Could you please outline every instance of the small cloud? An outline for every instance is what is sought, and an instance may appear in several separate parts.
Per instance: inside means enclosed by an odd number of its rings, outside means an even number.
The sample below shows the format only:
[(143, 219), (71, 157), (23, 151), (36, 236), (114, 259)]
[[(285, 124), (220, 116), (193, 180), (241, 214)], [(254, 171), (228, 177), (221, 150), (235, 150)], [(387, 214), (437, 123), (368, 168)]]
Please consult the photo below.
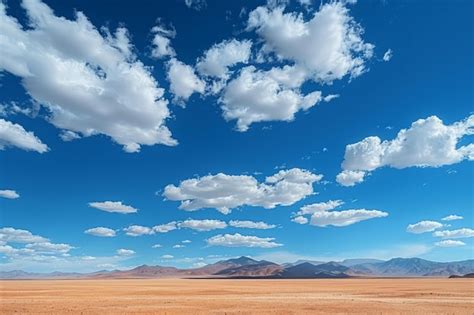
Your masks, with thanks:
[(442, 241), (436, 242), (435, 245), (439, 247), (456, 247), (463, 246), (467, 245), (464, 242), (456, 240), (444, 240)]
[(104, 202), (93, 202), (89, 203), (89, 206), (103, 211), (110, 212), (126, 214), (133, 213), (135, 213), (139, 210), (131, 206), (123, 204), (121, 201), (106, 201)]
[(393, 51), (390, 49), (389, 49), (384, 53), (383, 60), (386, 62), (390, 61), (393, 56)]
[(103, 227), (95, 227), (97, 228), (92, 228), (85, 231), (84, 233), (87, 234), (100, 237), (114, 237), (116, 236), (116, 232), (113, 230), (109, 228)]
[(165, 254), (167, 255), (162, 255), (161, 258), (164, 259), (172, 259), (175, 257), (173, 255)]
[(16, 199), (20, 197), (20, 196), (16, 191), (12, 190), (0, 190), (0, 197), (8, 199)]
[(160, 244), (155, 244), (151, 247), (153, 248), (157, 249), (155, 248), (160, 248), (164, 247)]
[(419, 234), (429, 232), (431, 232), (444, 226), (440, 223), (435, 221), (428, 221), (424, 220), (426, 221), (421, 221), (417, 223), (408, 225), (406, 229), (406, 231), (410, 233)]
[(117, 255), (122, 256), (131, 256), (136, 253), (135, 252), (135, 251), (128, 249), (119, 249), (116, 251)]
[(177, 244), (172, 247), (176, 249), (183, 248), (186, 246), (181, 244)]
[(462, 216), (456, 215), (449, 215), (441, 219), (443, 221), (447, 221), (462, 220), (463, 218)]

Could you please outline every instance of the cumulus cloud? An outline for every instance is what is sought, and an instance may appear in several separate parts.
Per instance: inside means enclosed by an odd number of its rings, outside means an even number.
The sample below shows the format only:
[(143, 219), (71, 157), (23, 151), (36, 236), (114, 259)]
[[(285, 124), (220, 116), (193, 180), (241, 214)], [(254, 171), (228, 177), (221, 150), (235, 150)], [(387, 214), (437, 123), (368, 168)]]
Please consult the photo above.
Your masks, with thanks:
[[(3, 150), (8, 147), (16, 147), (28, 151), (34, 151), (40, 153), (44, 153), (49, 150), (48, 146), (43, 143), (39, 138), (35, 136), (33, 132), (29, 132), (24, 129), (21, 125), (10, 122), (0, 118), (0, 150)], [(0, 2), (0, 18), (1, 16), (1, 8), (3, 4)], [(0, 59), (0, 71), (2, 68), (2, 62)], [(0, 47), (2, 47), (1, 44), (1, 38), (0, 41)]]
[(185, 64), (178, 60), (173, 57), (168, 63), (168, 70), (167, 77), (170, 84), (170, 91), (175, 95), (175, 101), (182, 104), (183, 102), (187, 101), (192, 94), (196, 92), (202, 94), (205, 90), (205, 82), (200, 79), (195, 73), (194, 69), (190, 66)]
[(5, 227), (0, 229), (0, 244), (11, 243), (48, 243), (50, 240), (41, 236), (32, 234), (29, 230), (18, 229), (11, 227)]
[(121, 201), (114, 202), (112, 201), (106, 201), (104, 202), (93, 202), (89, 203), (89, 206), (100, 210), (108, 212), (122, 213), (124, 214), (135, 213), (139, 210), (131, 206), (123, 204)]
[(408, 225), (406, 231), (410, 233), (419, 234), (429, 232), (431, 232), (444, 226), (440, 223), (435, 221), (420, 221), (420, 222), (413, 224)]
[(151, 32), (154, 36), (152, 42), (152, 49), (151, 53), (152, 57), (159, 59), (167, 57), (172, 57), (176, 56), (176, 51), (172, 48), (170, 39), (176, 37), (176, 31), (173, 29), (168, 29), (161, 25), (157, 25), (152, 28)]
[(153, 229), (148, 227), (136, 225), (132, 225), (130, 226), (124, 229), (124, 230), (128, 236), (137, 237), (137, 236), (154, 234), (154, 233)]
[[(160, 88), (147, 67), (137, 60), (126, 29), (120, 26), (113, 34), (106, 28), (98, 30), (82, 12), (77, 12), (74, 20), (56, 16), (48, 6), (39, 0), (24, 0), (21, 5), (26, 11), (28, 22), (27, 29), (15, 18), (6, 14), (5, 4), (0, 3), (0, 26), (3, 35), (0, 39), (0, 47), (2, 54), (0, 61), (0, 69), (20, 78), (23, 86), (30, 96), (49, 112), (48, 121), (58, 128), (71, 131), (82, 136), (90, 136), (100, 134), (108, 136), (123, 147), (126, 152), (138, 152), (142, 145), (153, 145), (158, 144), (177, 145), (165, 123), (166, 119), (170, 116), (166, 101), (163, 97), (164, 91)], [(45, 152), (48, 148), (37, 141), (33, 141), (35, 151)]]
[(365, 62), (373, 55), (373, 45), (362, 40), (363, 29), (349, 14), (348, 8), (341, 2), (330, 2), (323, 5), (309, 20), (305, 20), (302, 14), (291, 12), (285, 13), (284, 6), (269, 7), (261, 6), (251, 12), (249, 16), (247, 30), (254, 30), (261, 36), (265, 43), (263, 48), (264, 52), (275, 54), (278, 59), (293, 62), (305, 69), (308, 77), (320, 82), (329, 83), (337, 79), (341, 79), (345, 76), (357, 77), (366, 70)]
[(25, 248), (34, 250), (36, 253), (45, 254), (67, 254), (74, 247), (70, 246), (72, 245), (60, 243), (62, 244), (58, 244), (47, 242), (41, 242), (37, 243), (34, 243), (25, 245)]
[(167, 233), (174, 230), (178, 228), (177, 226), (177, 222), (173, 221), (165, 224), (157, 225), (153, 227), (153, 231), (157, 233)]
[(16, 199), (20, 197), (20, 196), (16, 191), (12, 190), (0, 190), (0, 197), (8, 199)]
[(207, 3), (206, 0), (184, 0), (185, 5), (189, 8), (199, 11), (207, 7)]
[(360, 171), (344, 170), (336, 176), (336, 181), (343, 186), (344, 186), (348, 187), (353, 186), (364, 181), (364, 177), (366, 176), (366, 172), (364, 171)]
[(449, 215), (441, 219), (443, 221), (447, 221), (462, 220), (463, 218), (462, 216), (456, 215)]
[(226, 40), (212, 46), (211, 48), (204, 52), (203, 56), (197, 61), (196, 67), (199, 73), (204, 76), (222, 79), (227, 79), (230, 75), (229, 68), (239, 63), (247, 63), (251, 54), (251, 49), (252, 43), (248, 40), (244, 40), (240, 41), (234, 39), (230, 40)]
[(452, 230), (434, 231), (433, 236), (445, 238), (467, 238), (474, 237), (474, 230), (469, 228), (462, 228), (460, 229)]
[(386, 62), (390, 61), (393, 56), (393, 51), (390, 49), (389, 49), (384, 53), (383, 58), (383, 60)]
[(234, 227), (241, 228), (260, 229), (271, 229), (276, 227), (276, 225), (270, 224), (268, 224), (264, 222), (258, 222), (246, 220), (230, 220), (229, 225)]
[(302, 216), (297, 216), (293, 218), (292, 219), (291, 221), (298, 224), (307, 224), (309, 221), (306, 217)]
[(436, 242), (435, 245), (439, 247), (456, 247), (463, 246), (467, 245), (464, 242), (456, 240), (444, 240), (442, 241)]
[(97, 228), (92, 228), (85, 231), (84, 233), (87, 234), (100, 237), (114, 237), (116, 236), (116, 232), (113, 230), (109, 228), (103, 227), (95, 227)]
[(282, 246), (281, 244), (274, 242), (275, 238), (262, 238), (255, 236), (247, 236), (237, 233), (233, 234), (216, 235), (206, 240), (207, 244), (211, 246), (239, 247), (249, 247), (272, 248)]
[[(344, 202), (340, 200), (330, 200), (325, 202), (316, 203), (304, 206), (296, 213), (292, 219), (293, 222), (300, 224), (305, 224), (309, 222), (312, 225), (321, 227), (325, 227), (330, 225), (340, 227), (350, 225), (362, 221), (370, 219), (384, 217), (388, 216), (388, 213), (378, 210), (354, 209), (339, 211), (331, 211), (344, 204)], [(306, 215), (311, 215), (310, 220), (304, 216)]]
[(266, 121), (290, 121), (294, 120), (295, 114), (301, 110), (307, 110), (323, 100), (321, 91), (317, 91), (304, 95), (297, 89), (291, 89), (286, 87), (275, 79), (269, 72), (258, 70), (253, 66), (248, 66), (241, 70), (238, 77), (230, 81), (225, 88), (222, 95), (219, 100), (223, 113), (224, 118), (228, 121), (233, 120), (237, 120), (237, 130), (242, 132), (247, 131), (252, 123)]
[(178, 226), (181, 228), (187, 228), (192, 229), (198, 231), (208, 231), (216, 229), (222, 229), (227, 227), (227, 223), (223, 221), (217, 220), (208, 220), (210, 219), (202, 220), (197, 220), (189, 219), (179, 223)]
[(165, 187), (163, 196), (169, 200), (181, 201), (180, 209), (188, 211), (193, 211), (204, 208), (214, 208), (222, 213), (226, 214), (230, 213), (232, 208), (246, 205), (263, 207), (269, 209), (281, 205), (288, 206), (304, 198), (309, 195), (313, 194), (313, 183), (321, 180), (323, 176), (314, 174), (306, 170), (295, 168), (288, 170), (282, 170), (274, 175), (267, 177), (264, 183), (260, 183), (253, 176), (243, 175), (228, 175), (221, 173), (214, 175), (210, 175), (194, 179), (188, 179), (181, 182), (179, 186), (169, 185)]
[(117, 255), (122, 256), (130, 256), (135, 254), (135, 251), (128, 249), (119, 249), (116, 251)]
[[(474, 114), (461, 121), (456, 122), (451, 125), (445, 125), (438, 117), (433, 116), (413, 122), (410, 128), (400, 130), (395, 139), (382, 141), (378, 136), (368, 137), (357, 143), (346, 146), (345, 156), (342, 164), (343, 172), (336, 178), (341, 185), (352, 185), (363, 180), (363, 175), (378, 168), (387, 166), (399, 169), (410, 167), (438, 167), (458, 163), (464, 160), (474, 160), (474, 143), (458, 146), (463, 136), (474, 134)], [(355, 180), (346, 180), (344, 176), (349, 171), (358, 172), (359, 179)]]

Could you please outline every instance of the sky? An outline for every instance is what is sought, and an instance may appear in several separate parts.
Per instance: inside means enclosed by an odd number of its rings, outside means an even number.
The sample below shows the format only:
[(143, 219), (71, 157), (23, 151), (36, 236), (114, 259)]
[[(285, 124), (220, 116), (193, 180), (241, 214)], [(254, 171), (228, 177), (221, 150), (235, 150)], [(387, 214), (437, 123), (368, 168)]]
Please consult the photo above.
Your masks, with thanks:
[(367, 258), (417, 257), (438, 261), (474, 259), (474, 192), (473, 21), (472, 1), (218, 1), (172, 0), (168, 1), (8, 0), (0, 3), (0, 270), (53, 271), (90, 271), (128, 268), (143, 264), (190, 268), (241, 255), (280, 262), (292, 262), (299, 259), (332, 260)]

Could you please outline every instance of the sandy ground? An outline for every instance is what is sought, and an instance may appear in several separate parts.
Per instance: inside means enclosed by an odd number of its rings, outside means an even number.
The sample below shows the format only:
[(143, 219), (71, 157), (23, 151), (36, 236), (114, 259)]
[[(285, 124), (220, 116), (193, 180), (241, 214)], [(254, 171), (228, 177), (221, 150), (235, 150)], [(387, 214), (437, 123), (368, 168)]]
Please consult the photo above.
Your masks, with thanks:
[(474, 314), (474, 280), (470, 279), (358, 279), (324, 280), (207, 280), (185, 279), (148, 279), (144, 280), (42, 280), (0, 281), (0, 314), (191, 314), (347, 314)]

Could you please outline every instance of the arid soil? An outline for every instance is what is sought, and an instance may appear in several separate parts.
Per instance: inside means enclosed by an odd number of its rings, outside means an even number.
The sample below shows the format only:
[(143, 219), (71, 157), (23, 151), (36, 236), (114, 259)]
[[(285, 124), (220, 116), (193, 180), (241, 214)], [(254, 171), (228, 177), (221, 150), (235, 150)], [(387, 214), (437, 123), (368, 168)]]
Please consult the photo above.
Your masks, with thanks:
[(203, 314), (342, 314), (346, 313), (373, 314), (474, 314), (474, 279), (361, 279), (327, 280), (228, 280), (166, 279), (149, 279), (131, 280), (24, 280), (0, 281), (0, 314)]

